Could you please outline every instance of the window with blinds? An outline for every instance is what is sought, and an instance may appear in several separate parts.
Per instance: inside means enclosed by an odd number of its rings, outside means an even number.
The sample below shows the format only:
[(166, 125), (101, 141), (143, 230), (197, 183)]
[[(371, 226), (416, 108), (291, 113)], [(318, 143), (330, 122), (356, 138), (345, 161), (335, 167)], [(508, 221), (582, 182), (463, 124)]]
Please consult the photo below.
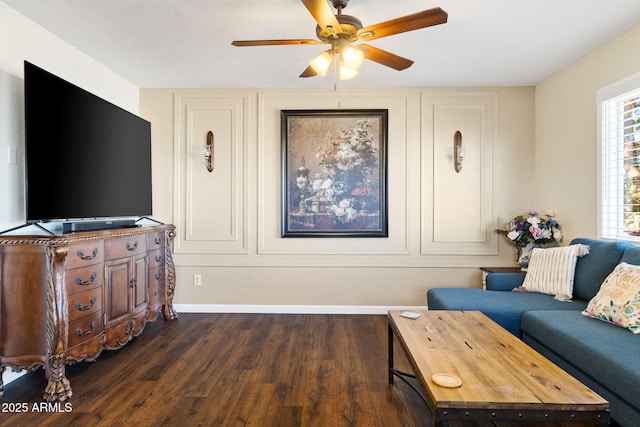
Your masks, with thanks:
[[(623, 82), (600, 92), (598, 96), (599, 111), (600, 179), (599, 218), (600, 237), (613, 239), (640, 240), (640, 79)], [(637, 86), (629, 90), (631, 83)]]

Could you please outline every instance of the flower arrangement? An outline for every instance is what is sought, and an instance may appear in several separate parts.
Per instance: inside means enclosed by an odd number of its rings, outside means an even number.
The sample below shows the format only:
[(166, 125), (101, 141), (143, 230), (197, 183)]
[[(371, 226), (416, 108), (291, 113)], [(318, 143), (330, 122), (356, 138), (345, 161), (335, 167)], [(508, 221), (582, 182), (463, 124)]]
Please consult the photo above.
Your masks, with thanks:
[(544, 217), (533, 211), (517, 216), (507, 223), (506, 229), (497, 229), (496, 232), (503, 235), (515, 246), (519, 248), (525, 247), (529, 244), (547, 244), (553, 242), (560, 242), (563, 238), (561, 227), (554, 218), (555, 214), (552, 212), (547, 212)]
[(332, 204), (328, 211), (329, 215), (337, 222), (346, 223), (344, 224), (354, 221), (357, 215), (357, 210), (352, 207), (352, 201), (348, 198), (340, 200), (338, 204)]
[(327, 135), (327, 144), (321, 147), (316, 155), (325, 172), (331, 176), (333, 176), (341, 172), (357, 172), (359, 178), (371, 172), (377, 165), (377, 160), (373, 134), (370, 131), (371, 124), (369, 120), (364, 119), (357, 121), (351, 129), (340, 128), (337, 135)]
[(357, 206), (362, 211), (368, 204), (375, 205), (377, 192), (376, 178), (378, 170), (378, 155), (375, 145), (374, 137), (370, 130), (371, 124), (369, 120), (364, 119), (356, 122), (351, 129), (339, 129), (336, 135), (327, 135), (325, 144), (319, 148), (316, 156), (323, 173), (316, 173), (311, 181), (311, 186), (306, 189), (308, 200), (313, 200), (327, 204), (326, 211), (336, 223), (348, 224), (356, 220), (358, 212)]

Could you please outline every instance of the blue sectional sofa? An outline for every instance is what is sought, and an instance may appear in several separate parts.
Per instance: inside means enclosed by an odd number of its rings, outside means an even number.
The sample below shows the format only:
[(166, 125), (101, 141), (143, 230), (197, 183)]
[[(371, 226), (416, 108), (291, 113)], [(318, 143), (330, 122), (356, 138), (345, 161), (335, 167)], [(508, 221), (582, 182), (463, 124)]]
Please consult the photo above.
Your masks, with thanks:
[(590, 254), (577, 259), (575, 271), (573, 299), (567, 302), (555, 300), (553, 296), (530, 292), (510, 292), (522, 284), (526, 273), (492, 273), (486, 277), (486, 290), (471, 288), (434, 288), (427, 292), (428, 310), (473, 310), (482, 312), (601, 395), (610, 402), (612, 420), (623, 426), (640, 426), (640, 336), (620, 327), (581, 315), (582, 311), (596, 294), (604, 280), (621, 261), (640, 266), (640, 248), (628, 242), (618, 242), (582, 238), (573, 240), (570, 244), (584, 244), (590, 247)]

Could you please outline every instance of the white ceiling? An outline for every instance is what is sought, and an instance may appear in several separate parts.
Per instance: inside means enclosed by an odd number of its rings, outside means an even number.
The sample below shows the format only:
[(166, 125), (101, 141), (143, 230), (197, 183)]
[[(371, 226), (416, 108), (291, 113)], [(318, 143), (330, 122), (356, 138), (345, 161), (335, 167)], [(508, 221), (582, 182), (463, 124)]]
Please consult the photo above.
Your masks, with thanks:
[[(298, 78), (311, 59), (325, 49), (325, 45), (248, 47), (232, 47), (231, 40), (315, 38), (315, 22), (300, 0), (1, 0), (141, 88), (142, 87), (333, 88), (333, 77)], [(370, 44), (415, 61), (413, 66), (403, 71), (397, 71), (367, 60), (356, 79), (338, 83), (339, 87), (446, 86), (505, 86), (534, 85), (640, 23), (640, 0), (442, 0), (352, 0), (343, 13), (358, 17), (366, 26), (435, 7), (442, 7), (449, 15), (448, 23), (371, 41)]]

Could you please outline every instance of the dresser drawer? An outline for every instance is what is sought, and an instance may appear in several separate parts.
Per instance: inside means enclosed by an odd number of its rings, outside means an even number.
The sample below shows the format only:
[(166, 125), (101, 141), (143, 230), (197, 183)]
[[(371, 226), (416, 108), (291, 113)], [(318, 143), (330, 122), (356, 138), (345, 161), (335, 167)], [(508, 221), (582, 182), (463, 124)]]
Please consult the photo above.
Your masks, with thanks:
[(146, 251), (147, 236), (144, 233), (139, 235), (128, 236), (119, 238), (109, 239), (105, 241), (105, 259), (110, 260), (118, 259), (140, 254), (145, 253)]
[(94, 313), (69, 322), (68, 348), (88, 340), (96, 336), (103, 331), (102, 316), (102, 310)]
[(69, 316), (70, 320), (74, 320), (102, 310), (102, 289), (98, 288), (79, 293), (68, 297), (69, 302), (68, 307)]
[(150, 284), (149, 289), (149, 307), (154, 306), (158, 304), (161, 300), (160, 296), (160, 292), (158, 283), (154, 282)]
[(147, 233), (147, 249), (151, 250), (165, 246), (165, 233), (161, 231), (157, 232)]
[(164, 265), (165, 256), (163, 247), (162, 248), (151, 251), (149, 251), (149, 261), (148, 259), (150, 269), (152, 268), (159, 267)]
[(88, 266), (65, 271), (65, 284), (68, 295), (72, 295), (80, 292), (84, 292), (88, 290), (97, 288), (101, 289), (104, 282), (104, 277), (103, 264), (96, 264)]
[(162, 301), (165, 285), (164, 268), (155, 268), (149, 270), (148, 277), (149, 301), (150, 305)]
[(80, 243), (76, 243), (69, 245), (66, 259), (65, 268), (70, 269), (89, 265), (103, 263), (105, 254), (104, 247), (104, 240), (97, 240), (95, 241), (91, 241)]

